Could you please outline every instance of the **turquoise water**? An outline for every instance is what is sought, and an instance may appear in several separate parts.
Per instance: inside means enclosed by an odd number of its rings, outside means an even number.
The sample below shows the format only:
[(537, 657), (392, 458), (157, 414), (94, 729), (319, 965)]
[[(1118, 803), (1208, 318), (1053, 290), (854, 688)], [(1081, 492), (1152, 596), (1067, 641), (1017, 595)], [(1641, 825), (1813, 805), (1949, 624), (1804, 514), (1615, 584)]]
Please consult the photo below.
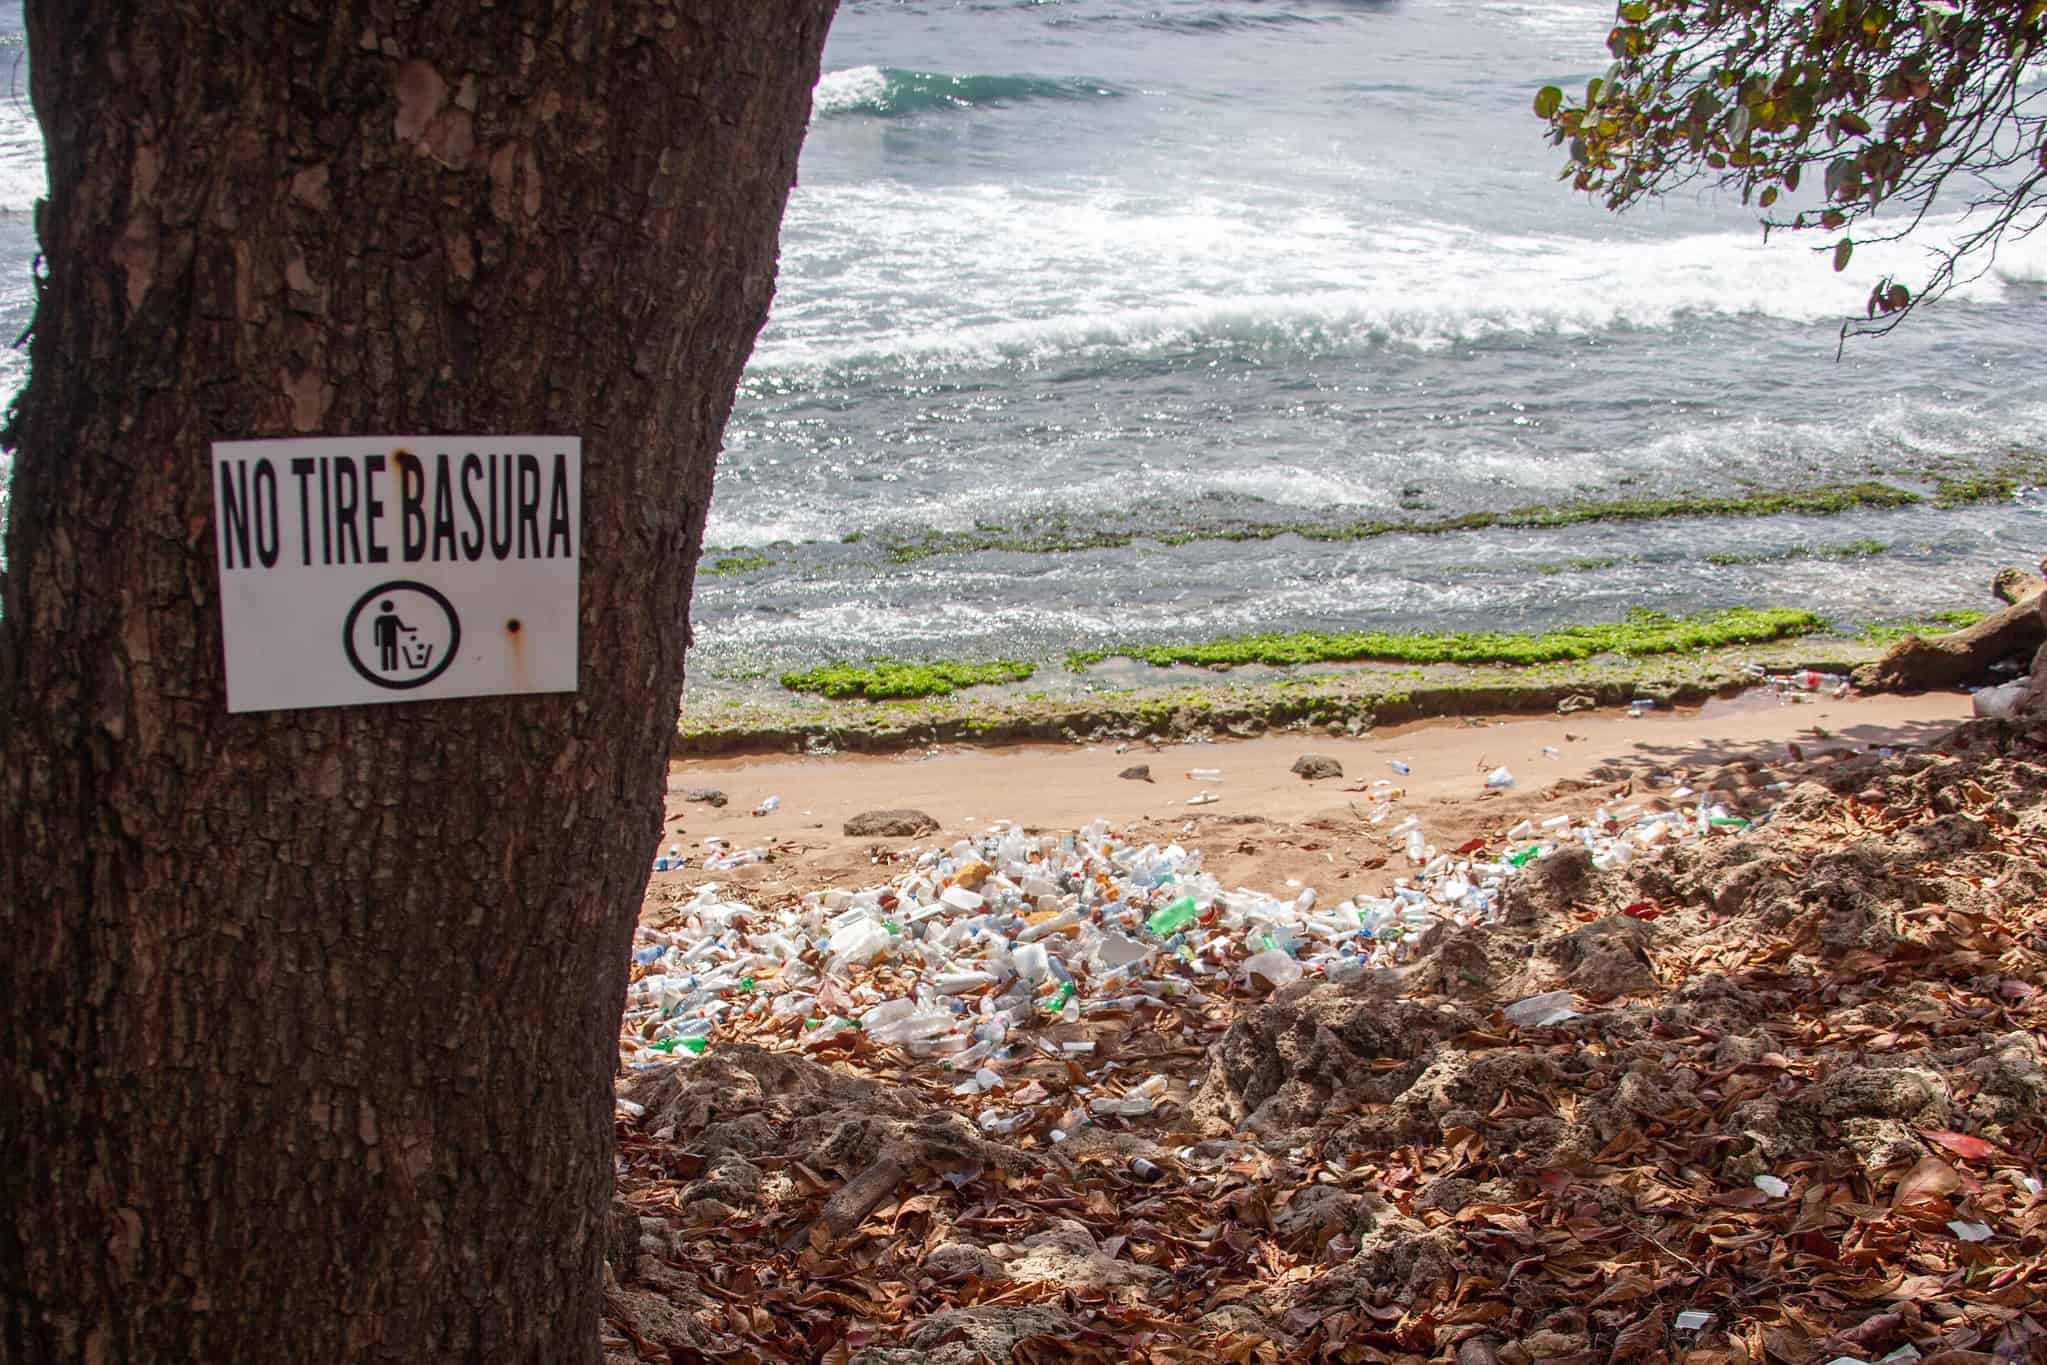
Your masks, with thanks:
[[(1802, 241), (1771, 240), (1731, 202), (1690, 195), (1617, 219), (1569, 191), (1527, 105), (1536, 87), (1600, 73), (1610, 6), (1573, 0), (984, 0), (849, 0), (836, 21), (784, 236), (780, 293), (743, 384), (720, 469), (708, 540), (736, 572), (699, 577), (692, 676), (758, 672), (836, 656), (1052, 656), (1078, 645), (1310, 628), (1531, 628), (1649, 605), (1677, 611), (1740, 601), (1809, 606), (1854, 621), (1981, 603), (1993, 569), (2039, 556), (2047, 501), (2030, 494), (1992, 507), (1387, 538), (1367, 542), (1147, 540), (1220, 525), (1434, 516), (1563, 500), (1790, 487), (1948, 464), (1964, 469), (2047, 443), (2047, 372), (2041, 369), (2047, 241), (2012, 243), (1988, 272), (1886, 340), (1853, 342), (1836, 362), (1837, 327), (1888, 270), (1910, 280), (1951, 223), (1931, 223), (1918, 244), (1864, 248), (1841, 276)], [(0, 343), (27, 325), (41, 155), (21, 73), (18, 6), (0, 19), (0, 246)], [(936, 532), (1043, 533), (1141, 537), (1129, 545), (1062, 554), (979, 552), (893, 563), (887, 547)], [(1887, 547), (1870, 558), (1774, 557), (1866, 539)], [(23, 354), (0, 348), (0, 394), (22, 382)]]
[[(2038, 369), (2047, 250), (2019, 243), (1946, 306), (1835, 361), (1838, 325), (1888, 268), (1912, 278), (1924, 248), (1865, 249), (1839, 277), (1802, 242), (1771, 241), (1733, 203), (1691, 196), (1617, 219), (1568, 190), (1527, 106), (1537, 86), (1599, 74), (1611, 6), (1573, 2), (1246, 0), (954, 4), (908, 0), (841, 7), (785, 232), (780, 293), (729, 431), (708, 538), (771, 560), (763, 569), (699, 579), (697, 670), (745, 672), (828, 655), (1051, 656), (1075, 644), (1271, 629), (1524, 627), (1617, 615), (1633, 603), (1682, 610), (1744, 600), (1803, 605), (1858, 620), (1982, 602), (1994, 566), (2038, 557), (2044, 504), (2031, 498), (1993, 508), (1315, 542), (1153, 543), (1056, 555), (988, 552), (891, 564), (883, 547), (937, 530), (1172, 531), (1205, 525), (1450, 514), (1560, 500), (1810, 484), (1944, 461), (1972, 465), (2047, 439), (2047, 376)], [(1865, 539), (1892, 547), (1877, 557), (1715, 566), (1708, 554), (1771, 555)]]

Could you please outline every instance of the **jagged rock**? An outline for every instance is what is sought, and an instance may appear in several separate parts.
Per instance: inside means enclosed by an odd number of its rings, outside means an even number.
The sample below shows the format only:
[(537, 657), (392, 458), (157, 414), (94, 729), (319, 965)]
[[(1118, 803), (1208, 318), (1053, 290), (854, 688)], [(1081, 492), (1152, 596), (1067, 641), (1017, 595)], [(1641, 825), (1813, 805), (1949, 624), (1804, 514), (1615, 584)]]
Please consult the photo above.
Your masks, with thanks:
[(1072, 1315), (1050, 1306), (980, 1306), (933, 1313), (912, 1325), (898, 1346), (865, 1348), (851, 1356), (852, 1365), (971, 1365), (976, 1362), (1013, 1360), (1018, 1347), (1027, 1342), (1055, 1342), (1071, 1335), (1075, 1325)]
[(1142, 781), (1149, 783), (1154, 781), (1149, 764), (1141, 764), (1126, 768), (1117, 775), (1120, 779)]
[(1290, 771), (1306, 780), (1316, 780), (1328, 778), (1341, 778), (1344, 771), (1339, 761), (1332, 757), (1316, 754), (1304, 754), (1297, 758)]
[[(1479, 1025), (1479, 1019), (1468, 1011), (1380, 997), (1371, 992), (1320, 985), (1285, 993), (1239, 1019), (1210, 1051), (1209, 1069), (1191, 1111), (1194, 1117), (1224, 1126), (1273, 1131), (1312, 1126), (1338, 1104), (1385, 1103), (1398, 1096), (1423, 1069), (1441, 1041)], [(1371, 1061), (1393, 1057), (1409, 1064), (1395, 1069), (1372, 1070)]]
[(1590, 695), (1574, 694), (1559, 701), (1556, 707), (1557, 714), (1566, 715), (1594, 709), (1597, 703)]
[(1168, 1278), (1167, 1272), (1132, 1261), (1113, 1258), (1103, 1253), (1087, 1226), (1073, 1219), (1058, 1219), (1045, 1231), (1027, 1237), (1018, 1245), (996, 1244), (988, 1252), (1001, 1262), (1001, 1276), (1010, 1280), (1052, 1282), (1086, 1290), (1137, 1284), (1153, 1284)]
[(1521, 875), (1508, 882), (1501, 895), (1501, 920), (1514, 926), (1531, 924), (1544, 917), (1564, 913), (1589, 886), (1594, 871), (1590, 851), (1581, 845), (1572, 844), (1534, 861), (1524, 868)]
[(677, 794), (686, 802), (709, 804), (715, 808), (723, 808), (728, 802), (728, 798), (722, 790), (711, 788), (687, 788)]
[(931, 816), (915, 809), (886, 809), (860, 813), (847, 820), (843, 827), (845, 835), (852, 837), (912, 837), (937, 831), (940, 824)]

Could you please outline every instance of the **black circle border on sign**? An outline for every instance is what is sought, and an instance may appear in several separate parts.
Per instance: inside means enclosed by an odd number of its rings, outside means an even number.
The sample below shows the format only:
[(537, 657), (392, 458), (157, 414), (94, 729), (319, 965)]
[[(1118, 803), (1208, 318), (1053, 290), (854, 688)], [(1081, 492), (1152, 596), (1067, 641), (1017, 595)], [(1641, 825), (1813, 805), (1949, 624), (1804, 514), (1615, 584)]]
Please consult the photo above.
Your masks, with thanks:
[[(358, 674), (374, 685), (391, 690), (410, 690), (434, 681), (452, 665), (459, 648), (461, 633), (459, 617), (449, 600), (438, 590), (427, 584), (412, 580), (396, 580), (381, 584), (362, 595), (349, 611), (343, 626), (343, 640), (346, 657)], [(353, 632), (361, 611), (375, 596), (399, 590), (411, 590), (431, 598), (444, 612), (450, 624), (451, 635), (446, 655), (441, 665), (423, 676), (405, 681), (388, 680), (368, 669), (359, 657), (354, 647)]]

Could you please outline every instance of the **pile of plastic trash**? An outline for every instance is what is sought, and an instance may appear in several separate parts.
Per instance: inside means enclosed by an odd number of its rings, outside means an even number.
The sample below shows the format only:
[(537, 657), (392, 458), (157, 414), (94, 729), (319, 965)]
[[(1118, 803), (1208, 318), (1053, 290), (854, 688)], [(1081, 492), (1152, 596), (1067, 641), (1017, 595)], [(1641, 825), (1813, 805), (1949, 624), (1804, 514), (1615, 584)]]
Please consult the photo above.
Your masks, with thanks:
[(1849, 676), (1802, 669), (1783, 674), (1771, 674), (1759, 664), (1750, 663), (1743, 667), (1747, 674), (1775, 691), (1780, 701), (1790, 703), (1808, 702), (1823, 696), (1841, 700), (1848, 695), (1852, 684)]
[[(959, 1093), (978, 1094), (1001, 1086), (1000, 1064), (1032, 1052), (1083, 1059), (1095, 1044), (1042, 1026), (1082, 1021), (1089, 1013), (1198, 1007), (1230, 994), (1261, 994), (1309, 977), (1341, 982), (1400, 962), (1418, 936), (1439, 922), (1476, 923), (1495, 913), (1502, 887), (1538, 857), (1581, 842), (1601, 869), (1618, 867), (1676, 844), (1746, 828), (1749, 821), (1680, 786), (1654, 802), (1518, 824), (1490, 857), (1477, 839), (1452, 851), (1436, 848), (1413, 815), (1393, 821), (1400, 787), (1375, 783), (1365, 815), (1408, 862), (1386, 897), (1360, 896), (1325, 904), (1312, 886), (1282, 894), (1223, 886), (1202, 867), (1201, 855), (1176, 843), (1135, 845), (1100, 821), (1073, 832), (1036, 834), (1003, 821), (976, 839), (909, 851), (885, 885), (811, 892), (777, 909), (756, 908), (707, 883), (677, 907), (667, 929), (639, 929), (625, 1033), (630, 1065), (659, 1066), (702, 1051), (722, 1029), (753, 1034), (766, 1022), (799, 1020), (805, 1046), (816, 1046), (850, 1028), (959, 1076)], [(1165, 1083), (1156, 1076), (1135, 1090), (1095, 1099), (1119, 1114), (1147, 1112)], [(980, 1118), (989, 1131), (1003, 1131), (1004, 1111), (989, 1109)], [(1486, 785), (1511, 786), (1512, 776), (1499, 769)]]

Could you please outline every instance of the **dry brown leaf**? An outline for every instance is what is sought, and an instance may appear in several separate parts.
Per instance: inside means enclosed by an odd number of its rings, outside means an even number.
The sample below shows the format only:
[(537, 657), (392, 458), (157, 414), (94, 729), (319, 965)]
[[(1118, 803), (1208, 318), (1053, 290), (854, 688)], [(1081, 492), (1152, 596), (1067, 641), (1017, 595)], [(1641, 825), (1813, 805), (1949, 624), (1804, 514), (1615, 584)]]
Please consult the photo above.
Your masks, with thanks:
[(1901, 1180), (1893, 1196), (1892, 1208), (1902, 1209), (1943, 1197), (1959, 1188), (1962, 1182), (1959, 1173), (1945, 1161), (1929, 1155), (1916, 1163)]
[(1648, 1315), (1632, 1324), (1617, 1335), (1607, 1359), (1609, 1365), (1622, 1361), (1659, 1353), (1667, 1346), (1667, 1331), (1663, 1310), (1659, 1307)]

